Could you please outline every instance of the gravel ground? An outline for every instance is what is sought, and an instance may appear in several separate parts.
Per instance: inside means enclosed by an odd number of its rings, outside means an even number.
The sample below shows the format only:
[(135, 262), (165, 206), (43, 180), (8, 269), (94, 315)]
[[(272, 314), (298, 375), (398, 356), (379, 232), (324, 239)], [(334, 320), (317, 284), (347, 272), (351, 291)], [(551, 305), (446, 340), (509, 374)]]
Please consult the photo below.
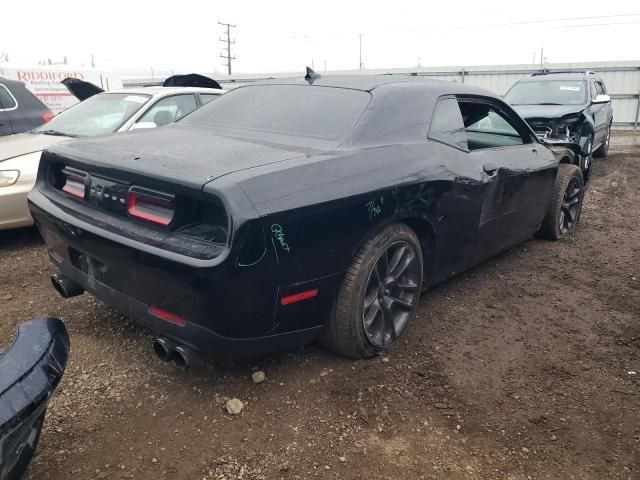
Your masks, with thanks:
[[(340, 479), (437, 479), (640, 478), (640, 386), (635, 372), (640, 370), (640, 165), (636, 138), (616, 135), (610, 158), (596, 163), (577, 233), (559, 242), (531, 240), (424, 294), (406, 339), (385, 357), (357, 362), (342, 359), (313, 346), (291, 352), (248, 359), (220, 359), (200, 369), (183, 372), (154, 358), (150, 334), (86, 294), (66, 301), (58, 297), (47, 279), (54, 271), (36, 232), (31, 229), (0, 233), (0, 345), (11, 343), (17, 322), (48, 313), (66, 320), (73, 347), (65, 376), (49, 408), (38, 451), (27, 476), (31, 479)], [(243, 410), (231, 416), (224, 407), (229, 398), (241, 399)], [(251, 377), (258, 370), (266, 374), (265, 381), (255, 384)]]

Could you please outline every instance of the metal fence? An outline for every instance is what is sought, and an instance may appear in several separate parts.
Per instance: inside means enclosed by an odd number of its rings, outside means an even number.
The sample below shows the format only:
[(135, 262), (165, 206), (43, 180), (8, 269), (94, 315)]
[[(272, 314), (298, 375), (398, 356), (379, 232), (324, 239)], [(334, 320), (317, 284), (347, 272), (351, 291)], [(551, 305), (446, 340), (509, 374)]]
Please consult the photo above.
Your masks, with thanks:
[[(627, 62), (592, 62), (561, 64), (545, 64), (544, 69), (550, 72), (559, 71), (573, 71), (577, 72), (592, 71), (597, 73), (603, 80), (612, 99), (614, 114), (614, 127), (620, 129), (638, 129), (640, 113), (640, 61), (629, 61)], [(319, 72), (324, 75), (383, 74), (423, 76), (456, 82), (467, 83), (493, 91), (502, 95), (518, 80), (541, 70), (539, 65), (496, 65), (494, 66), (464, 67), (420, 67), (395, 69), (356, 70)], [(245, 74), (230, 76), (209, 75), (227, 89), (265, 79), (281, 78), (301, 75), (301, 72), (281, 72), (283, 73)], [(160, 84), (162, 80), (137, 77), (139, 78), (125, 78), (123, 82), (125, 86), (136, 86)]]
[[(630, 128), (637, 129), (640, 115), (640, 61), (632, 65), (612, 65), (604, 66), (600, 65), (570, 66), (545, 66), (545, 70), (551, 73), (555, 71), (570, 71), (577, 72), (592, 71), (597, 73), (603, 80), (612, 99), (614, 114), (614, 127), (626, 129)], [(520, 68), (508, 69), (503, 66), (495, 69), (468, 69), (462, 68), (456, 71), (437, 72), (416, 72), (410, 74), (418, 76), (425, 76), (470, 84), (491, 90), (498, 93), (503, 94), (519, 79), (540, 71), (540, 68)]]

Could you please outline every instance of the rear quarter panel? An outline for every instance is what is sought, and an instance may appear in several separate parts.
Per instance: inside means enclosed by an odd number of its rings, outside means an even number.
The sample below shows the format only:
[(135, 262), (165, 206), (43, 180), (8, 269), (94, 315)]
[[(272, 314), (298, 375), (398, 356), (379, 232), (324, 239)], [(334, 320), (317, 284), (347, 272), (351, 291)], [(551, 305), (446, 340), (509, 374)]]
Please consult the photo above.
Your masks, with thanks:
[[(481, 202), (481, 176), (465, 153), (443, 144), (425, 141), (419, 143), (339, 152), (310, 156), (276, 165), (262, 167), (230, 175), (223, 180), (237, 182), (253, 203), (260, 217), (267, 242), (267, 257), (274, 280), (281, 294), (292, 292), (304, 285), (322, 284), (333, 294), (338, 287), (356, 252), (364, 240), (391, 222), (411, 218), (424, 225), (433, 254), (429, 260), (429, 281), (433, 282), (463, 269), (474, 242)], [(204, 188), (217, 189), (215, 181)]]

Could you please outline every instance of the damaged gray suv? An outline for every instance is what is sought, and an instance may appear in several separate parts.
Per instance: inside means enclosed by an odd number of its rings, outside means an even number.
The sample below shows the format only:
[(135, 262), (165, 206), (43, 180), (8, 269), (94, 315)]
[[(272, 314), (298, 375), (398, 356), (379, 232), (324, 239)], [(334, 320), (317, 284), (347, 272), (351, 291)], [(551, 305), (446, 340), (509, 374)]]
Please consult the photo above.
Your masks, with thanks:
[(601, 78), (592, 72), (556, 72), (550, 73), (542, 71), (515, 83), (505, 95), (505, 99), (529, 124), (540, 138), (552, 140), (562, 140), (577, 145), (581, 155), (588, 159), (592, 155), (596, 157), (606, 157), (608, 152), (613, 115), (611, 99)]

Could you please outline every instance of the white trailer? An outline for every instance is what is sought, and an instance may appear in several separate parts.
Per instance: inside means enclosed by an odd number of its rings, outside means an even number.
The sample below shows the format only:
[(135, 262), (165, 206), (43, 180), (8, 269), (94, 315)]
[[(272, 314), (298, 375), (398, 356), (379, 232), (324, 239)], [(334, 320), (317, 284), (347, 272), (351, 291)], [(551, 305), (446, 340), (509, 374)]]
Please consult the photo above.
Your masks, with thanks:
[(75, 68), (68, 66), (47, 66), (21, 67), (5, 65), (0, 65), (0, 76), (20, 81), (56, 114), (68, 108), (79, 101), (60, 82), (65, 78), (72, 77), (93, 83), (106, 91), (122, 89), (122, 80), (119, 72), (114, 70), (107, 70), (80, 68)]

